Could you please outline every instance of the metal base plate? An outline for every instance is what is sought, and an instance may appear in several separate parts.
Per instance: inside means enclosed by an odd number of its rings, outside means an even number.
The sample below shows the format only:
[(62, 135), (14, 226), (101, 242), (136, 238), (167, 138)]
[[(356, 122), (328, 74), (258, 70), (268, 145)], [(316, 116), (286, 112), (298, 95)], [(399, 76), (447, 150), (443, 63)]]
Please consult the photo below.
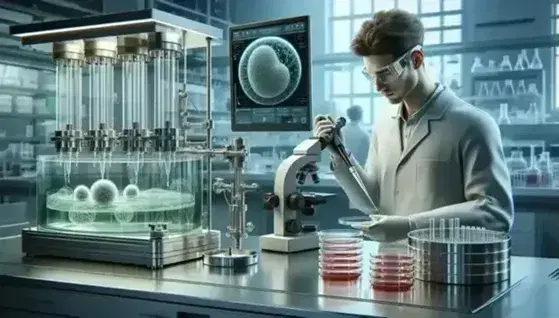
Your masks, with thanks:
[(228, 248), (230, 249), (221, 249), (205, 253), (204, 256), (203, 261), (205, 265), (216, 267), (238, 268), (247, 267), (256, 264), (258, 261), (258, 252), (250, 250), (244, 250), (234, 249)]
[(22, 251), (29, 256), (50, 256), (86, 260), (145, 266), (151, 268), (159, 268), (178, 263), (201, 258), (205, 252), (220, 249), (220, 232), (211, 230), (195, 234), (175, 235), (168, 235), (159, 232), (143, 238), (133, 238), (98, 236), (64, 233), (41, 230), (35, 227), (22, 230)]
[(318, 249), (319, 245), (319, 241), (317, 233), (306, 233), (301, 235), (292, 237), (288, 237), (272, 234), (264, 235), (260, 237), (260, 248), (263, 250), (277, 252), (288, 253), (292, 253), (304, 251), (309, 250)]

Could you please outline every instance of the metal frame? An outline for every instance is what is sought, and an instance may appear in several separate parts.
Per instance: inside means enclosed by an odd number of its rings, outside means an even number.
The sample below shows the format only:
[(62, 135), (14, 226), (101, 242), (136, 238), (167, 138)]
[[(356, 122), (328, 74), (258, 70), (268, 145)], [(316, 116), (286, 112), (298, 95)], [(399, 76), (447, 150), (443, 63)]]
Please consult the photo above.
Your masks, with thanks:
[(36, 227), (22, 230), (22, 252), (29, 256), (51, 256), (75, 259), (137, 265), (155, 269), (178, 263), (201, 258), (204, 252), (219, 249), (221, 236), (219, 231), (204, 231), (197, 235), (168, 235), (162, 230), (157, 228), (151, 231), (147, 237), (129, 238), (124, 238), (78, 234), (68, 234), (44, 230)]
[(173, 29), (187, 32), (187, 48), (206, 47), (206, 38), (217, 40), (223, 39), (223, 31), (215, 27), (180, 17), (154, 9), (93, 16), (79, 18), (10, 26), (10, 35), (21, 38), (21, 42), (25, 45), (65, 41), (130, 34), (157, 32)]

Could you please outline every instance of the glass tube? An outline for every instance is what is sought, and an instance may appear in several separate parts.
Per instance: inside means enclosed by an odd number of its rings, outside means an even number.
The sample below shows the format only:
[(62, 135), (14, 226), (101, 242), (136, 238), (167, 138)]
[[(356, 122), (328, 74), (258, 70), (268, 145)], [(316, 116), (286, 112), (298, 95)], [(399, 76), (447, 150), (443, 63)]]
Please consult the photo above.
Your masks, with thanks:
[(55, 112), (57, 129), (63, 130), (66, 129), (67, 125), (71, 125), (75, 129), (81, 129), (82, 111), (82, 65), (81, 61), (72, 59), (60, 59), (56, 61), (56, 107)]
[(114, 125), (114, 59), (105, 57), (88, 57), (89, 83), (89, 130), (99, 129), (103, 124), (105, 129), (113, 129)]
[(122, 129), (131, 129), (134, 123), (138, 123), (141, 128), (149, 128), (146, 117), (147, 97), (146, 81), (147, 67), (147, 57), (142, 55), (136, 55), (131, 54), (121, 56), (122, 76)]
[(171, 128), (179, 128), (178, 122), (179, 121), (177, 100), (178, 94), (177, 88), (178, 74), (178, 59), (181, 52), (170, 50), (160, 49), (151, 51), (153, 66), (153, 91), (154, 101), (153, 128), (163, 128), (167, 122)]

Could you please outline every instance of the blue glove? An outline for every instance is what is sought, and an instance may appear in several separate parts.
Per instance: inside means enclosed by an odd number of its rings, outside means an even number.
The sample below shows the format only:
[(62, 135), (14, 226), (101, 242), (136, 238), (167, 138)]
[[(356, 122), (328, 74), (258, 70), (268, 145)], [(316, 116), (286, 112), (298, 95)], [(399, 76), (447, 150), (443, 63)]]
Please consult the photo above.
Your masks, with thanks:
[(364, 235), (374, 241), (381, 242), (394, 242), (406, 239), (408, 234), (411, 230), (410, 221), (408, 217), (388, 215), (376, 215), (372, 217), (372, 222), (353, 226), (353, 228), (363, 231)]

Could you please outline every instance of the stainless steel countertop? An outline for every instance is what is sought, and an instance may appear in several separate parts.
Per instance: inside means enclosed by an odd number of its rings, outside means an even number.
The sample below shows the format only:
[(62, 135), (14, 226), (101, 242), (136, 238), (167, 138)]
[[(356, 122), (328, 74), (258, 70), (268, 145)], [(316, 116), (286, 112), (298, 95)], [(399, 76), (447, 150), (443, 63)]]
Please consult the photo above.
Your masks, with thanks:
[[(259, 264), (244, 273), (230, 273), (209, 268), (198, 261), (174, 266), (158, 271), (136, 267), (59, 259), (39, 258), (21, 259), (19, 238), (0, 240), (0, 282), (14, 280), (23, 283), (39, 283), (43, 286), (51, 284), (53, 289), (63, 287), (90, 292), (196, 305), (211, 303), (222, 308), (233, 309), (252, 307), (256, 310), (285, 315), (296, 315), (306, 317), (308, 312), (327, 312), (372, 317), (472, 317), (462, 311), (447, 311), (444, 307), (466, 307), (468, 302), (475, 302), (476, 294), (490, 293), (494, 286), (468, 292), (463, 288), (416, 282), (412, 291), (405, 293), (376, 293), (369, 286), (367, 269), (358, 284), (324, 284), (317, 273), (316, 251), (287, 255), (262, 252)], [(555, 295), (559, 292), (559, 281), (552, 280), (547, 276), (559, 266), (559, 259), (513, 257), (512, 270), (515, 277), (526, 277), (506, 295), (478, 313), (474, 317), (553, 317), (559, 308)], [(256, 237), (247, 240), (246, 245), (257, 245)], [(374, 249), (373, 244), (366, 244), (368, 250)]]

